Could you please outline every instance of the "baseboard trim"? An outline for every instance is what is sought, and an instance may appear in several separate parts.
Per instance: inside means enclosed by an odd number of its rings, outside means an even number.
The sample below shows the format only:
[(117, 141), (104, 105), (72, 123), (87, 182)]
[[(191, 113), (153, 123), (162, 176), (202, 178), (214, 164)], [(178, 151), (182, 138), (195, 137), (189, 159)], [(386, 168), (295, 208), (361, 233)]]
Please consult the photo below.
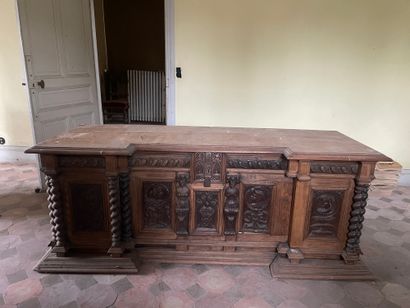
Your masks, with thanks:
[(27, 146), (6, 146), (2, 145), (4, 146), (0, 146), (0, 163), (11, 163), (15, 164), (36, 163), (37, 161), (37, 155), (27, 154), (23, 152), (29, 147)]
[(410, 186), (410, 169), (402, 169), (401, 172), (399, 179), (398, 185), (405, 186)]

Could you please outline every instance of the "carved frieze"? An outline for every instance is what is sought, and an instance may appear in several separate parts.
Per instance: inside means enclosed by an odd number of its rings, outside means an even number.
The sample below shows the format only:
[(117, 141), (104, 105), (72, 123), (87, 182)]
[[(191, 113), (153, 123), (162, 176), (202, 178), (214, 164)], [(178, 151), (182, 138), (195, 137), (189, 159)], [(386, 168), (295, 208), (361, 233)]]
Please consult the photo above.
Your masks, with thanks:
[(350, 163), (338, 162), (321, 162), (315, 161), (317, 162), (311, 162), (310, 168), (310, 172), (313, 173), (337, 174), (355, 174), (358, 172), (359, 164), (354, 162)]
[(197, 229), (209, 229), (216, 230), (216, 224), (218, 204), (218, 192), (214, 191), (198, 191), (195, 193), (196, 225)]
[(222, 153), (206, 152), (194, 153), (194, 179), (198, 181), (205, 181), (217, 182), (222, 180), (222, 165), (223, 155)]
[(172, 193), (172, 183), (166, 182), (143, 182), (143, 210), (144, 228), (151, 228), (160, 229), (167, 228), (171, 227), (171, 215)]
[(188, 188), (189, 180), (189, 173), (178, 173), (176, 176), (176, 233), (179, 235), (188, 235), (188, 224), (189, 208), (190, 204), (189, 199), (189, 186)]
[(135, 167), (143, 167), (164, 168), (190, 168), (191, 164), (191, 155), (161, 155), (153, 154), (151, 155), (134, 155), (130, 160), (129, 165)]
[(344, 192), (335, 190), (313, 190), (312, 196), (312, 200), (311, 213), (309, 227), (309, 236), (333, 237), (337, 236), (338, 226), (340, 216), (340, 212), (343, 200)]
[(105, 166), (105, 161), (104, 157), (86, 156), (60, 156), (59, 159), (59, 166), (63, 168), (104, 168)]
[(227, 168), (251, 169), (257, 169), (280, 170), (286, 170), (287, 166), (287, 160), (283, 159), (273, 160), (265, 160), (253, 159), (255, 160), (247, 159), (228, 159), (227, 164)]
[(225, 194), (224, 217), (224, 235), (232, 235), (236, 234), (236, 221), (239, 210), (239, 191), (240, 175), (227, 175), (227, 184), (225, 188)]
[(245, 187), (244, 198), (244, 202), (243, 223), (242, 230), (248, 232), (265, 233), (269, 233), (269, 220), (271, 203), (272, 191), (272, 187), (263, 185), (248, 185)]

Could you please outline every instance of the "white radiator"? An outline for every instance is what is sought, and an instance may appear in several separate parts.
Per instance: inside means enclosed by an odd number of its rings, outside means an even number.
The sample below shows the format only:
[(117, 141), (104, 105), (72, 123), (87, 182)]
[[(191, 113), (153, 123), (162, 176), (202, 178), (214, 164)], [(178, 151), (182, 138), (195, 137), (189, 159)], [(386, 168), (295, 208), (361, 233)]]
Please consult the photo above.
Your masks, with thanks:
[(160, 71), (151, 71), (127, 70), (128, 86), (129, 116), (130, 121), (142, 122), (165, 123), (165, 73)]

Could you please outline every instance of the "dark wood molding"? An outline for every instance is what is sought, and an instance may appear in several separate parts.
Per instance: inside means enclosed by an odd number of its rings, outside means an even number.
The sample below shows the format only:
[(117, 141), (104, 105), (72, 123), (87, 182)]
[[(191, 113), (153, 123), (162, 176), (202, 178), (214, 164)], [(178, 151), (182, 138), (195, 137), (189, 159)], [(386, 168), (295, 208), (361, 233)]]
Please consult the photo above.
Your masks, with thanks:
[(59, 167), (64, 168), (104, 168), (105, 166), (105, 158), (103, 157), (87, 156), (60, 156), (58, 161)]
[(285, 159), (269, 160), (262, 160), (254, 159), (256, 160), (244, 159), (228, 159), (227, 162), (227, 168), (244, 169), (256, 169), (279, 170), (286, 170), (287, 168), (287, 160)]

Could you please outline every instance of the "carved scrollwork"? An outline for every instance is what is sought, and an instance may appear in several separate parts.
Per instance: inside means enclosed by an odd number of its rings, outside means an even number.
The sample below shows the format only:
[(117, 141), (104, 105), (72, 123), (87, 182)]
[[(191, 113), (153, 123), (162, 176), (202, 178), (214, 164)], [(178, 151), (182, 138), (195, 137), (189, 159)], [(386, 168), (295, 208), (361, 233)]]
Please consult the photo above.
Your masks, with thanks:
[(361, 231), (363, 227), (364, 216), (365, 212), (365, 208), (367, 204), (368, 193), (369, 185), (356, 183), (353, 200), (352, 209), (350, 214), (351, 216), (349, 222), (347, 238), (346, 247), (345, 249), (347, 253), (352, 254), (361, 254), (360, 243)]
[(188, 188), (189, 180), (189, 173), (178, 173), (176, 176), (176, 233), (179, 235), (188, 235), (188, 228), (189, 202), (189, 186)]
[(105, 166), (105, 161), (104, 157), (82, 156), (60, 156), (59, 159), (59, 166), (65, 168), (104, 168)]
[(108, 176), (108, 190), (110, 210), (111, 235), (112, 242), (110, 247), (119, 247), (121, 239), (121, 212), (119, 200), (118, 181), (118, 176)]
[(204, 152), (195, 153), (194, 158), (194, 179), (199, 181), (203, 181), (205, 180), (213, 182), (222, 180), (222, 163), (223, 155), (222, 153)]
[(318, 173), (339, 174), (350, 174), (354, 175), (358, 172), (359, 164), (357, 163), (348, 163), (328, 162), (312, 162), (310, 166), (310, 172), (313, 173)]
[(225, 213), (224, 220), (225, 221), (224, 228), (224, 235), (232, 235), (236, 234), (236, 221), (239, 210), (239, 191), (240, 175), (227, 175), (227, 184), (225, 188), (225, 198), (224, 215)]
[(120, 197), (121, 208), (122, 232), (122, 240), (126, 241), (130, 240), (132, 236), (132, 221), (131, 217), (132, 217), (130, 202), (129, 181), (129, 176), (128, 172), (123, 172), (125, 173), (120, 173), (119, 177)]
[(160, 229), (169, 228), (171, 225), (171, 212), (172, 192), (171, 183), (167, 182), (144, 182), (143, 187), (143, 193), (144, 228), (149, 228)]
[(343, 199), (344, 191), (315, 190), (313, 191), (312, 202), (311, 215), (309, 227), (309, 236), (321, 236), (332, 237), (337, 236), (338, 224), (339, 223), (340, 211)]
[(243, 228), (242, 226), (243, 231), (253, 232), (258, 233), (267, 233), (269, 230), (268, 222), (269, 224), (269, 215), (271, 203), (272, 189), (270, 186), (257, 185), (253, 186), (246, 186), (244, 197)]
[(190, 168), (191, 162), (191, 157), (186, 155), (177, 155), (173, 156), (155, 155), (148, 156), (147, 154), (143, 156), (133, 156), (129, 163), (130, 166), (139, 167), (167, 168)]
[(216, 229), (216, 220), (217, 214), (216, 216), (218, 205), (218, 192), (214, 191), (197, 191), (195, 194), (196, 221), (197, 228), (212, 229)]
[(280, 159), (276, 160), (262, 160), (254, 159), (256, 160), (244, 159), (229, 159), (227, 162), (227, 166), (228, 168), (251, 169), (257, 169), (280, 170), (286, 170), (287, 166), (287, 160)]

